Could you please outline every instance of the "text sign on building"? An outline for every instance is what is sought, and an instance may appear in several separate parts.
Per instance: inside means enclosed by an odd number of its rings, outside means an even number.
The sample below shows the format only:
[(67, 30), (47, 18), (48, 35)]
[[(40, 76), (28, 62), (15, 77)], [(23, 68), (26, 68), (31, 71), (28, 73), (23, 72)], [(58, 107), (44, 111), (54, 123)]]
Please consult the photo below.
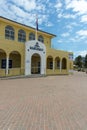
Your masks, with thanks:
[(39, 43), (37, 41), (36, 44), (34, 46), (30, 46), (31, 51), (32, 50), (43, 51), (43, 48), (40, 48)]

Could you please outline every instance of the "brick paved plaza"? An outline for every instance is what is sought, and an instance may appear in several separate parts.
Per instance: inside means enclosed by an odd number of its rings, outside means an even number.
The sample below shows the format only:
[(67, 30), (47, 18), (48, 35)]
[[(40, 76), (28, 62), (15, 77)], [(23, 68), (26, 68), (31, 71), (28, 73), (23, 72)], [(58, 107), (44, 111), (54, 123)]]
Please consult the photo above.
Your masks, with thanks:
[(51, 76), (39, 78), (28, 78), (16, 79), (0, 80), (0, 130), (87, 130), (87, 74), (85, 73), (78, 72), (73, 75), (65, 76)]

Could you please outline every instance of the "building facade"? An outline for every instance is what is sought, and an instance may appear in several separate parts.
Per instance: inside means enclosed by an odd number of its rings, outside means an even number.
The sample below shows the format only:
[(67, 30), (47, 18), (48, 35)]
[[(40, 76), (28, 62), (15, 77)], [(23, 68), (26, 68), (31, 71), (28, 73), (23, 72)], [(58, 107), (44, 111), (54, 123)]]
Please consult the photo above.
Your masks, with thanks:
[(53, 34), (52, 34), (45, 32), (41, 30), (38, 30), (36, 39), (35, 36), (35, 28), (30, 27), (16, 22), (5, 18), (4, 17), (0, 17), (0, 77), (5, 76), (26, 75), (25, 76), (36, 74), (45, 75), (56, 75), (69, 74), (73, 69), (73, 53), (59, 50), (52, 49), (51, 46), (51, 42), (52, 38), (57, 37)]

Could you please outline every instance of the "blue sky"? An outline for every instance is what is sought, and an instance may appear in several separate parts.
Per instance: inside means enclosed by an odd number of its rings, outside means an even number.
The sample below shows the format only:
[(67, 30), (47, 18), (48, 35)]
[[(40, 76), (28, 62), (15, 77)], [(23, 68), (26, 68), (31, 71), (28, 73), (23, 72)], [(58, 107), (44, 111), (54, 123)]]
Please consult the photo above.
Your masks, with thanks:
[(52, 40), (52, 47), (59, 50), (71, 51), (74, 53), (74, 57), (80, 55), (85, 56), (86, 53), (87, 55), (87, 0), (0, 0), (0, 16), (2, 16), (10, 19), (30, 26), (35, 27), (35, 17), (37, 13), (38, 15), (38, 19), (39, 29), (57, 35), (57, 37)]

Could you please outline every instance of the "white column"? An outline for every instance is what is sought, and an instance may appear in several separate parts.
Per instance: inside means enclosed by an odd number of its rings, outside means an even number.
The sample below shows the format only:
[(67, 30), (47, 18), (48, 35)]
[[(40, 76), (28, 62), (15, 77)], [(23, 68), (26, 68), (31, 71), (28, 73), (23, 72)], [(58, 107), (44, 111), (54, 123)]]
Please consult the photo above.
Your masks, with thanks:
[(55, 60), (53, 60), (53, 73), (55, 69)]
[(40, 55), (41, 57), (41, 74), (44, 74), (45, 76), (46, 72), (46, 59), (45, 55)]
[(60, 73), (62, 69), (62, 61), (60, 59)]
[(9, 57), (7, 55), (6, 62), (6, 75), (8, 75), (9, 65)]

